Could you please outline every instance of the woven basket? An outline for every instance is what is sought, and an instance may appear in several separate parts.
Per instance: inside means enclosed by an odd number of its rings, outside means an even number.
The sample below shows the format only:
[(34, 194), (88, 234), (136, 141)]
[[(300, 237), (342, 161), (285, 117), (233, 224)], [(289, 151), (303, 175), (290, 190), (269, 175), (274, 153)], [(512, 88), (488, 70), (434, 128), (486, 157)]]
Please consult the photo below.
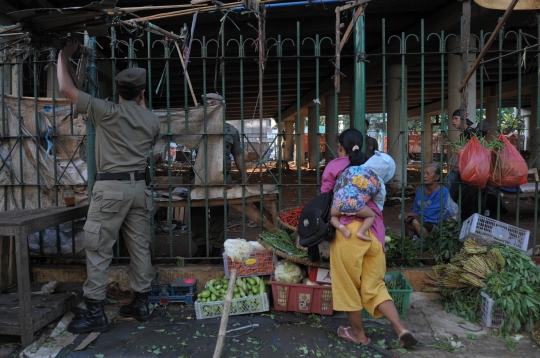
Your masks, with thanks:
[(278, 218), (278, 222), (285, 228), (286, 228), (295, 232), (297, 231), (297, 227), (295, 227), (291, 225), (284, 222), (280, 217), (283, 214), (287, 213), (292, 210), (290, 209), (286, 210), (283, 210), (279, 212), (277, 218)]
[(279, 250), (272, 246), (266, 243), (259, 238), (258, 237), (258, 241), (266, 250), (270, 251), (283, 258), (290, 260), (299, 264), (305, 265), (322, 268), (326, 269), (330, 269), (330, 265), (329, 262), (310, 262), (310, 261), (298, 258), (299, 257), (292, 256), (284, 252)]

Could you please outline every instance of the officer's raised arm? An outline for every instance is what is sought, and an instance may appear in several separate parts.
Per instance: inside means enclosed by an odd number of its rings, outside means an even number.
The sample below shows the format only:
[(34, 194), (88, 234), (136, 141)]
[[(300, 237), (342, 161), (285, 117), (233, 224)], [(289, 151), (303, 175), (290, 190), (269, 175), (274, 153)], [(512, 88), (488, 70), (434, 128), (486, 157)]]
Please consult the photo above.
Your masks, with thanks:
[(68, 69), (69, 59), (77, 50), (79, 44), (77, 40), (69, 39), (65, 47), (60, 51), (58, 61), (58, 68), (57, 75), (59, 86), (60, 92), (64, 94), (71, 102), (76, 103), (80, 91), (76, 88), (70, 75)]

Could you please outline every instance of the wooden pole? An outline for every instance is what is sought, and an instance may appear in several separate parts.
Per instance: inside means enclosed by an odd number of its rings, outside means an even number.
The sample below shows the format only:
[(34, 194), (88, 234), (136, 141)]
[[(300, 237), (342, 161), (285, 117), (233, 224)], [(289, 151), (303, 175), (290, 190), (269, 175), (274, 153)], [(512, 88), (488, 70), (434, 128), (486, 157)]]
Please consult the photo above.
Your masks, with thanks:
[(219, 330), (218, 334), (218, 338), (213, 358), (220, 358), (222, 353), (223, 348), (225, 341), (227, 326), (233, 294), (237, 273), (237, 269), (232, 269), (230, 276), (228, 288), (223, 311)]
[[(467, 0), (462, 2), (462, 22), (461, 26), (462, 30), (461, 37), (460, 62), (462, 83), (467, 83), (469, 79), (464, 80), (468, 74), (470, 33), (471, 17), (471, 0)], [(464, 125), (468, 108), (468, 87), (465, 86), (463, 90), (460, 89), (461, 94), (460, 107), (460, 116), (462, 120), (460, 125), (463, 130)]]
[(513, 0), (503, 15), (484, 47), (466, 76), (463, 80), (459, 90), (461, 92), (480, 63), (493, 42), (495, 38), (498, 34), (500, 30), (505, 23), (519, 0)]
[[(198, 103), (196, 99), (196, 98), (188, 72), (186, 70), (186, 76), (191, 93), (195, 106), (198, 107)], [(182, 64), (183, 68), (185, 68), (184, 60), (182, 54), (182, 53), (177, 42), (175, 40), (175, 44), (177, 51), (179, 55), (180, 60)]]

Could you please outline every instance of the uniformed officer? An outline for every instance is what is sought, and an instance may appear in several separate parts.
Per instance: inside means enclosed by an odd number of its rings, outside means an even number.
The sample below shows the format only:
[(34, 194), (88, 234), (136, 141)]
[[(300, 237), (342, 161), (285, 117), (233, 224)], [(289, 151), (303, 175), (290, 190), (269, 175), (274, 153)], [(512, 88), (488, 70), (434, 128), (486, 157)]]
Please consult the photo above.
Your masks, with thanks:
[[(242, 166), (242, 161), (243, 151), (240, 140), (240, 135), (237, 129), (228, 123), (226, 123), (226, 133), (224, 138), (226, 147), (226, 168), (225, 173), (227, 185), (232, 183), (230, 172), (232, 166), (232, 162), (230, 157), (231, 153), (235, 161), (235, 165), (241, 174), (242, 182), (245, 183), (246, 179), (246, 173)], [(224, 216), (225, 206), (214, 206), (209, 208), (210, 213), (209, 224), (209, 241), (210, 245), (209, 252), (212, 257), (221, 256), (223, 250), (225, 237), (224, 220)], [(191, 226), (193, 242), (197, 245), (197, 250), (193, 257), (206, 257), (206, 218), (207, 212), (204, 207), (193, 207), (191, 210)]]
[(150, 190), (146, 189), (146, 176), (145, 171), (150, 150), (159, 135), (159, 119), (145, 107), (144, 100), (146, 81), (146, 70), (139, 68), (133, 68), (122, 71), (116, 77), (116, 88), (119, 95), (119, 104), (105, 101), (78, 90), (74, 85), (68, 71), (69, 57), (75, 53), (78, 45), (77, 41), (70, 41), (66, 47), (60, 51), (58, 63), (58, 78), (60, 91), (76, 104), (77, 111), (86, 115), (96, 128), (95, 153), (97, 168), (96, 181), (92, 191), (92, 199), (84, 228), (85, 232), (84, 245), (86, 253), (87, 275), (83, 288), (87, 312), (82, 318), (72, 320), (68, 327), (68, 331), (79, 334), (94, 331), (107, 331), (108, 323), (102, 304), (106, 297), (106, 287), (109, 275), (109, 266), (113, 257), (113, 249), (119, 230), (122, 230), (126, 245), (131, 258), (129, 271), (130, 285), (135, 297), (130, 304), (121, 307), (120, 316), (133, 317), (140, 321), (149, 320), (148, 299), (153, 273), (149, 248), (150, 240), (150, 214), (153, 204)]

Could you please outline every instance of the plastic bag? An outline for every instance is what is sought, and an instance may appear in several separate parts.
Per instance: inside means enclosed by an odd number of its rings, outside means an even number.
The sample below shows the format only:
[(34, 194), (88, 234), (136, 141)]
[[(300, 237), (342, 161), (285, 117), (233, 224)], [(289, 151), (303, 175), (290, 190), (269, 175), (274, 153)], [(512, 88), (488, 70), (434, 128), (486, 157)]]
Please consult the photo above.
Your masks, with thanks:
[(461, 178), (465, 182), (470, 186), (482, 189), (486, 187), (490, 173), (490, 161), (491, 155), (490, 151), (479, 142), (475, 136), (472, 136), (468, 143), (458, 152), (458, 166)]
[(515, 187), (520, 185), (527, 184), (528, 167), (524, 159), (518, 151), (508, 140), (502, 133), (498, 138), (498, 140), (504, 143), (504, 147), (501, 151), (492, 150), (491, 155), (491, 165), (490, 174), (488, 182), (493, 186), (510, 187)]

